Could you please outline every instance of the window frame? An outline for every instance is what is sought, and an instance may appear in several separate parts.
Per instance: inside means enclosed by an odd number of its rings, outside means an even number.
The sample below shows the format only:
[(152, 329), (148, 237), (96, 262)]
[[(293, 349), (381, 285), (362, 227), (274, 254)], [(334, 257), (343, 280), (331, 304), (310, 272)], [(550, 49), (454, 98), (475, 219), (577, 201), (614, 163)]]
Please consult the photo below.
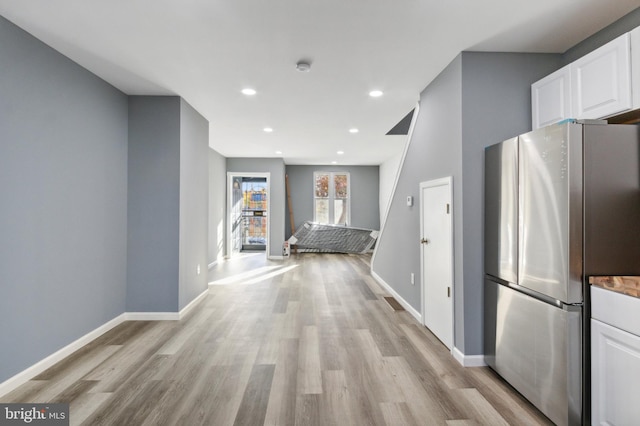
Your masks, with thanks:
[[(318, 218), (316, 205), (318, 200), (328, 200), (328, 225), (348, 226), (351, 222), (351, 190), (350, 185), (351, 181), (349, 172), (343, 171), (322, 171), (320, 170), (313, 173), (313, 199), (312, 203), (313, 215), (313, 221), (319, 223)], [(343, 198), (337, 198), (335, 192), (335, 175), (345, 175), (347, 182), (347, 196)], [(346, 216), (346, 220), (344, 224), (336, 224), (335, 211), (336, 200), (346, 200), (347, 207)], [(316, 184), (318, 177), (323, 175), (328, 175), (328, 193), (327, 197), (318, 197), (316, 193)]]

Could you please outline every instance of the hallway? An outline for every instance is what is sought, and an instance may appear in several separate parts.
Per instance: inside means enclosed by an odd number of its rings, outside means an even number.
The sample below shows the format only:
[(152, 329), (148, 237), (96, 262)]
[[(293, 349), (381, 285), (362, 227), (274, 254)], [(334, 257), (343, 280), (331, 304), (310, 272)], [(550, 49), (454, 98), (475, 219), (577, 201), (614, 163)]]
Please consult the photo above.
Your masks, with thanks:
[(0, 402), (70, 402), (71, 424), (106, 425), (410, 425), (530, 425), (549, 424), (548, 420), (487, 368), (462, 368), (446, 348), (406, 311), (394, 311), (382, 297), (387, 295), (369, 275), (369, 256), (305, 253), (280, 262), (266, 261), (264, 255), (251, 255), (216, 266), (210, 274), (210, 294), (181, 321), (130, 321), (122, 324), (3, 398)]

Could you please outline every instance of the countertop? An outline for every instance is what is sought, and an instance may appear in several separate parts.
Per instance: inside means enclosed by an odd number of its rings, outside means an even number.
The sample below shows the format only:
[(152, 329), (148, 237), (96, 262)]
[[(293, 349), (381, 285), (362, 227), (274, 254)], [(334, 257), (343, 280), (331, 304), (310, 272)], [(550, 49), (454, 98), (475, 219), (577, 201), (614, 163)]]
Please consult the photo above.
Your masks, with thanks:
[(589, 283), (594, 286), (609, 290), (634, 297), (640, 298), (640, 276), (591, 276), (589, 279)]

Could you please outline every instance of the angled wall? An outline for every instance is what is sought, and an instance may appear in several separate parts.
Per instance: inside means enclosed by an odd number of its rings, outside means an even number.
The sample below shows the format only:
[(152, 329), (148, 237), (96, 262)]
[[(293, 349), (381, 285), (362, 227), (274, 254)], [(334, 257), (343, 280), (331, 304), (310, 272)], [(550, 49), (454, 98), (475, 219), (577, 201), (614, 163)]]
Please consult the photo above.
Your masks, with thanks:
[[(465, 355), (482, 355), (482, 275), (483, 177), (484, 147), (529, 130), (531, 126), (530, 84), (559, 67), (561, 57), (557, 54), (527, 54), (463, 52), (421, 93), (419, 113), (384, 228), (373, 261), (372, 270), (396, 291), (416, 312), (421, 312), (420, 279), (412, 286), (409, 279), (411, 273), (420, 274), (419, 196), (418, 191), (420, 182), (448, 176), (453, 176), (454, 266), (454, 346)], [(406, 198), (410, 194), (417, 200), (413, 207), (406, 207)]]
[[(413, 133), (391, 202), (383, 230), (379, 238), (372, 264), (372, 270), (389, 285), (410, 305), (418, 312), (421, 312), (421, 291), (419, 279), (414, 286), (410, 282), (410, 274), (414, 273), (416, 277), (420, 277), (419, 188), (420, 182), (453, 175), (454, 193), (454, 215), (456, 258), (461, 257), (462, 249), (462, 235), (457, 232), (463, 223), (456, 207), (461, 204), (461, 192), (456, 189), (462, 180), (461, 135), (461, 80), (462, 58), (459, 54), (433, 81), (421, 94), (420, 106)], [(411, 208), (406, 205), (406, 196), (413, 196), (415, 201)], [(456, 261), (456, 279), (461, 273), (461, 265)]]
[(0, 16), (0, 205), (0, 383), (60, 349), (124, 312), (126, 292), (127, 207), (127, 96), (1, 17)]

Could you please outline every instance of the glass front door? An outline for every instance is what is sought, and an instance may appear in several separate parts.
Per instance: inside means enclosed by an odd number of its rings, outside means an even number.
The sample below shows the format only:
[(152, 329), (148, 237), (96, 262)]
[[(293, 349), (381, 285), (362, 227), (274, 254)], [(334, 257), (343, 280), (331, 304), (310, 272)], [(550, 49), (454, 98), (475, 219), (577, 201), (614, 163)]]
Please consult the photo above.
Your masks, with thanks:
[(267, 236), (268, 214), (267, 208), (268, 204), (267, 183), (266, 178), (242, 177), (242, 192), (243, 196), (242, 213), (242, 250), (266, 250)]

